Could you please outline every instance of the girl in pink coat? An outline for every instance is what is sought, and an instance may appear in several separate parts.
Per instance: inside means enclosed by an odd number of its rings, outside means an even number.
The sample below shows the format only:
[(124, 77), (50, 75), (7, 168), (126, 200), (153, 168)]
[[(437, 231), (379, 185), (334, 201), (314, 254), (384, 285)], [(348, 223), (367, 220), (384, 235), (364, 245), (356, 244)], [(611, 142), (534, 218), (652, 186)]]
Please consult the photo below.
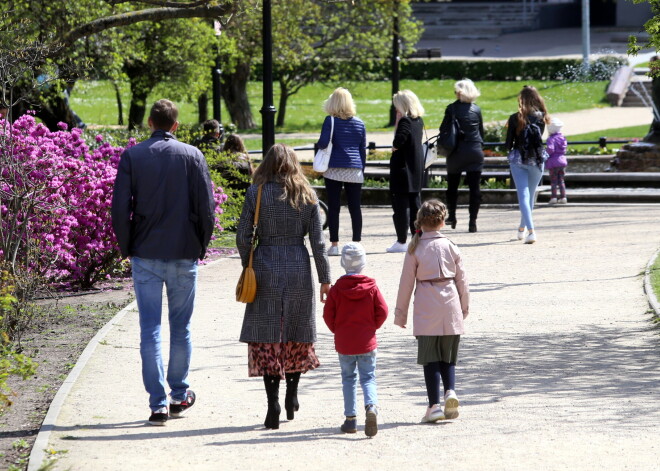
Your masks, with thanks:
[[(455, 366), (457, 359), (460, 337), (464, 332), (463, 323), (469, 312), (469, 287), (458, 247), (438, 231), (443, 227), (447, 212), (445, 205), (437, 200), (428, 200), (422, 204), (415, 222), (417, 231), (408, 247), (401, 276), (395, 311), (395, 325), (406, 328), (411, 295), (415, 292), (413, 312), (413, 334), (418, 340), (418, 364), (423, 365), (429, 404), (422, 422), (431, 422), (458, 417), (459, 401), (455, 392)], [(444, 385), (444, 412), (440, 404), (440, 379)]]

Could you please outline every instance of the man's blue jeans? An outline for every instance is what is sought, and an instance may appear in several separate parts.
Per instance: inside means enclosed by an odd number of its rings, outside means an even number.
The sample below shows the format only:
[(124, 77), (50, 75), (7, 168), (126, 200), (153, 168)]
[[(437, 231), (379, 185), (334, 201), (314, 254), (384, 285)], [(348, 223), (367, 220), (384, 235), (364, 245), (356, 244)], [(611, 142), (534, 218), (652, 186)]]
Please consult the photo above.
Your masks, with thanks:
[(168, 405), (164, 374), (164, 368), (161, 350), (161, 324), (163, 283), (166, 288), (168, 303), (170, 334), (170, 348), (167, 375), (167, 382), (171, 390), (171, 398), (182, 401), (189, 386), (187, 379), (192, 349), (190, 330), (190, 322), (193, 310), (197, 276), (197, 260), (189, 259), (174, 260), (158, 259), (148, 259), (132, 257), (132, 270), (134, 286), (139, 312), (141, 334), (140, 349), (142, 361), (142, 374), (145, 388), (150, 397), (149, 404), (152, 411)]
[(374, 350), (368, 353), (357, 355), (346, 355), (338, 354), (342, 377), (344, 404), (344, 415), (348, 417), (356, 416), (357, 388), (357, 376), (359, 371), (359, 377), (364, 397), (364, 405), (377, 405), (378, 401), (377, 397), (376, 378), (375, 374), (376, 364), (376, 357), (377, 351)]
[(510, 168), (516, 187), (521, 217), (520, 227), (525, 227), (529, 230), (533, 230), (534, 226), (532, 216), (532, 211), (534, 207), (534, 203), (535, 193), (543, 174), (543, 167), (539, 167), (535, 165), (528, 165), (511, 163)]

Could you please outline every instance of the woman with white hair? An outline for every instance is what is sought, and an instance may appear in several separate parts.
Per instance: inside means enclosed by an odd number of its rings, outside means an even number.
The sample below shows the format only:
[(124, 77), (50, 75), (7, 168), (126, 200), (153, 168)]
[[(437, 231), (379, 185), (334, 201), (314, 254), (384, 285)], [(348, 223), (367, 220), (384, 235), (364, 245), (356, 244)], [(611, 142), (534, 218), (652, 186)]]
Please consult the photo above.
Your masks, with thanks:
[(362, 225), (361, 202), (361, 191), (364, 178), (364, 168), (366, 164), (366, 129), (364, 123), (356, 115), (355, 104), (349, 91), (344, 88), (336, 88), (324, 105), (324, 110), (328, 115), (324, 121), (321, 134), (317, 144), (319, 149), (325, 149), (331, 141), (333, 145), (330, 157), (328, 170), (323, 173), (328, 201), (328, 220), (331, 246), (326, 253), (330, 256), (338, 256), (341, 252), (338, 246), (339, 240), (339, 229), (340, 199), (342, 187), (345, 189), (347, 202), (352, 224), (352, 242), (361, 242)]
[(392, 253), (407, 251), (408, 229), (412, 236), (415, 232), (415, 220), (421, 204), (421, 193), (424, 170), (424, 155), (422, 147), (422, 140), (424, 129), (424, 123), (422, 119), (424, 110), (417, 96), (411, 90), (403, 90), (396, 93), (393, 97), (393, 104), (397, 113), (397, 121), (390, 163), (390, 177), (389, 181), (393, 213), (393, 220), (398, 241), (386, 250)]
[(452, 124), (453, 118), (457, 119), (462, 133), (459, 137), (457, 146), (447, 158), (447, 189), (446, 193), (448, 213), (445, 224), (453, 229), (457, 226), (456, 212), (458, 191), (461, 175), (465, 171), (465, 182), (469, 188), (469, 232), (477, 232), (477, 226), (476, 222), (481, 202), (480, 184), (484, 158), (482, 146), (484, 133), (482, 116), (480, 108), (474, 103), (481, 94), (471, 80), (465, 79), (455, 83), (454, 89), (456, 97), (456, 101), (447, 106), (440, 129), (445, 129)]

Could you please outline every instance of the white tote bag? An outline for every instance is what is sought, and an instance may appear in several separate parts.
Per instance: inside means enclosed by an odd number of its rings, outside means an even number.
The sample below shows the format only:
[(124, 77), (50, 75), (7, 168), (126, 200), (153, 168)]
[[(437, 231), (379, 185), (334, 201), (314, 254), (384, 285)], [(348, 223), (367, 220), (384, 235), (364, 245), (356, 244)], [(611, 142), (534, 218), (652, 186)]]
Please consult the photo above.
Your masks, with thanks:
[(331, 129), (329, 142), (326, 148), (318, 150), (314, 158), (313, 165), (313, 170), (320, 173), (327, 171), (329, 164), (330, 157), (332, 150), (332, 140), (334, 128), (334, 119), (335, 118), (331, 117)]
[(433, 163), (437, 161), (438, 157), (437, 148), (437, 140), (439, 136), (433, 136), (432, 138), (428, 139), (424, 142), (422, 147), (423, 149), (425, 164), (425, 168), (430, 167)]

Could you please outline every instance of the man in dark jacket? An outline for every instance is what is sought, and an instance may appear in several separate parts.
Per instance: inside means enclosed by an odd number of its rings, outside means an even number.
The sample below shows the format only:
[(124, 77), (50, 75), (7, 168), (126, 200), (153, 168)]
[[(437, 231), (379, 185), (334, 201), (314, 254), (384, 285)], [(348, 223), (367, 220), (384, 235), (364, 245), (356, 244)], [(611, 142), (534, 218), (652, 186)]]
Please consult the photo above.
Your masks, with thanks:
[[(189, 389), (188, 376), (192, 347), (190, 335), (190, 326), (196, 286), (198, 260), (203, 259), (215, 225), (215, 206), (209, 173), (202, 153), (195, 147), (178, 142), (172, 134), (178, 127), (178, 110), (172, 102), (162, 99), (153, 104), (148, 121), (152, 134), (149, 139), (125, 151), (121, 156), (114, 188), (112, 207), (113, 227), (122, 255), (131, 259), (135, 293), (139, 311), (141, 335), (140, 347), (143, 381), (149, 396), (151, 415), (148, 422), (154, 425), (164, 425), (169, 416), (177, 417), (194, 404), (195, 394)], [(170, 354), (167, 373), (167, 381), (171, 390), (169, 401), (166, 393), (160, 334), (163, 283), (167, 289), (170, 330)]]

